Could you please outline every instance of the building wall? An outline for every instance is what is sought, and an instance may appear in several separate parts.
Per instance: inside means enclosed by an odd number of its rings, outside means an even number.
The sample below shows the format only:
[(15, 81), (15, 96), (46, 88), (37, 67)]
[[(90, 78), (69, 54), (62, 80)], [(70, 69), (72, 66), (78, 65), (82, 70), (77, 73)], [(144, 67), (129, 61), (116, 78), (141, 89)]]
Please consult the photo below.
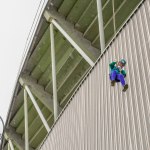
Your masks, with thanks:
[[(53, 128), (48, 137), (41, 146), (41, 150), (150, 150), (150, 75), (150, 1), (148, 0), (144, 2), (144, 3), (124, 28), (95, 66), (91, 72), (87, 77), (72, 99), (70, 103), (61, 116)], [(125, 68), (127, 72), (126, 80), (129, 85), (129, 89), (124, 93), (120, 83), (116, 83), (115, 87), (111, 87), (109, 79), (109, 65), (112, 61), (120, 59), (124, 57), (127, 61), (127, 65)]]

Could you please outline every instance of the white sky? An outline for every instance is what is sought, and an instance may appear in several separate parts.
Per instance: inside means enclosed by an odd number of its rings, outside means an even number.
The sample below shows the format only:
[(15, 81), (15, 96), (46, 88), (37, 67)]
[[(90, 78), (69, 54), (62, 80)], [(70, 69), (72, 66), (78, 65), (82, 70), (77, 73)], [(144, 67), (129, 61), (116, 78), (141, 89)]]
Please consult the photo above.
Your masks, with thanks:
[[(1, 115), (5, 122), (6, 120), (7, 114), (13, 92), (18, 71), (21, 61), (27, 37), (37, 10), (40, 0), (9, 0), (11, 1), (5, 0), (1, 0), (0, 3), (0, 117)], [(1, 134), (2, 125), (0, 122), (0, 132)]]

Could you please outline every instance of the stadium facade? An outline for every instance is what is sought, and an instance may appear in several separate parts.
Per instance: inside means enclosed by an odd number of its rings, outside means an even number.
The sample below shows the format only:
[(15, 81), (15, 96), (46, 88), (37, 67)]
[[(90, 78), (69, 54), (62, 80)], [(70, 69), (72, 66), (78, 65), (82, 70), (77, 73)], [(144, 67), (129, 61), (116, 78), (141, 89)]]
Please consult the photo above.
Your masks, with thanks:
[[(13, 150), (32, 150), (36, 149), (43, 150), (117, 150), (150, 150), (150, 79), (149, 81), (150, 74), (150, 0), (102, 0), (54, 0), (48, 1), (43, 11), (35, 33), (27, 53), (23, 66), (20, 71), (8, 115), (1, 146), (2, 150), (10, 149)], [(126, 70), (127, 74), (126, 80), (129, 85), (129, 89), (125, 92), (122, 92), (122, 88), (120, 84), (116, 84), (115, 87), (111, 87), (109, 76), (109, 65), (112, 61), (121, 59), (124, 58), (127, 62)]]

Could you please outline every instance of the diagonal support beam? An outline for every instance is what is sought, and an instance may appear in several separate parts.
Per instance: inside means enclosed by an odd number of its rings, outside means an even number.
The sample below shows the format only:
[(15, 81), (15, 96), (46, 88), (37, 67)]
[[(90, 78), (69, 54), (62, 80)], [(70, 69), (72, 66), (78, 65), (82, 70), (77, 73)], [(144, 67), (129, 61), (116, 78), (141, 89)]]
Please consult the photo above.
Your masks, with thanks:
[(47, 21), (51, 22), (52, 20), (56, 19), (57, 22), (61, 27), (71, 38), (84, 52), (94, 63), (96, 59), (97, 59), (100, 54), (100, 50), (97, 49), (91, 45), (91, 42), (84, 38), (82, 33), (78, 31), (74, 28), (74, 25), (65, 20), (65, 18), (58, 13), (51, 5), (48, 11), (47, 9), (44, 14), (45, 17)]
[[(24, 86), (24, 85), (28, 85), (30, 88), (30, 89), (35, 96), (41, 101), (42, 104), (43, 102), (43, 106), (44, 104), (46, 108), (47, 107), (52, 113), (54, 112), (53, 109), (53, 103), (52, 96), (44, 90), (44, 87), (38, 84), (37, 84), (36, 80), (29, 76), (30, 75), (23, 74), (20, 78), (19, 80), (21, 85)], [(58, 109), (60, 113), (61, 109), (58, 105)]]
[(59, 24), (55, 19), (52, 19), (51, 23), (55, 25), (55, 26), (63, 35), (70, 43), (78, 52), (91, 66), (94, 66), (94, 63), (90, 58), (82, 49), (75, 41), (71, 38)]
[(9, 139), (8, 141), (10, 149), (10, 150), (14, 150), (14, 147), (11, 140)]
[(26, 87), (24, 87), (28, 94), (37, 112), (40, 117), (40, 118), (42, 121), (48, 133), (50, 130), (50, 128), (46, 120), (39, 107), (32, 93), (27, 85), (24, 86)]
[[(14, 131), (16, 130), (11, 127), (10, 127), (6, 129), (5, 132), (5, 139), (8, 140), (10, 139), (17, 147), (19, 150), (25, 150), (25, 142), (22, 140), (21, 135), (18, 134)], [(29, 147), (29, 150), (35, 150), (33, 148)]]

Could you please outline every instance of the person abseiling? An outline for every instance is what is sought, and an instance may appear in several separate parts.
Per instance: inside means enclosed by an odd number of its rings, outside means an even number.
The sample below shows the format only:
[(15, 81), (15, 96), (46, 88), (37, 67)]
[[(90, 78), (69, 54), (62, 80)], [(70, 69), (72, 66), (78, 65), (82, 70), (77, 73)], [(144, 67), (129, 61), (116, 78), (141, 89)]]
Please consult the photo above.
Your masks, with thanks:
[(126, 65), (126, 63), (125, 59), (121, 59), (121, 60), (117, 62), (113, 62), (109, 64), (110, 70), (110, 75), (111, 85), (114, 86), (116, 82), (121, 82), (121, 83), (123, 87), (123, 91), (125, 92), (128, 88), (128, 83), (127, 85), (125, 79), (126, 75), (126, 71), (122, 68)]

